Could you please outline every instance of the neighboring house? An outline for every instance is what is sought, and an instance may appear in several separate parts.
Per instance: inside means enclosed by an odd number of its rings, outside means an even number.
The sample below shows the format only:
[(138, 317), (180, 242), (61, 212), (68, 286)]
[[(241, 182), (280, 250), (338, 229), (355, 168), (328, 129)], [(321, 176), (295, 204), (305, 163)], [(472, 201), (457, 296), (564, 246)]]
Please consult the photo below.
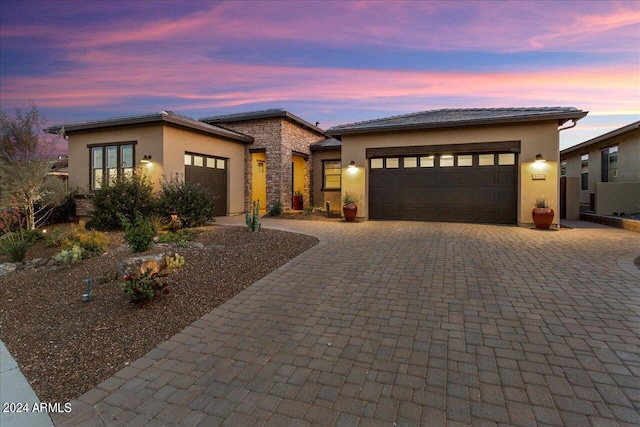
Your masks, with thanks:
[(56, 159), (51, 161), (51, 166), (49, 171), (47, 174), (51, 176), (55, 176), (64, 182), (68, 188), (68, 178), (69, 174), (68, 169), (68, 157), (60, 155)]
[[(64, 134), (69, 138), (69, 185), (85, 189), (85, 194), (99, 187), (106, 178), (129, 174), (138, 163), (144, 162), (157, 188), (162, 175), (184, 174), (186, 180), (209, 186), (219, 199), (216, 215), (231, 215), (243, 212), (259, 199), (262, 208), (279, 200), (285, 209), (290, 208), (293, 192), (301, 191), (305, 206), (325, 206), (328, 201), (332, 211), (341, 211), (341, 198), (347, 191), (359, 197), (358, 214), (360, 218), (495, 223), (532, 225), (531, 210), (536, 199), (545, 196), (557, 211), (559, 195), (559, 127), (570, 121), (574, 124), (588, 113), (576, 108), (549, 108), (448, 109), (422, 112), (338, 126), (325, 131), (284, 110), (277, 109), (210, 117), (194, 120), (169, 112), (51, 127), (46, 132)], [(536, 157), (543, 157), (547, 162), (536, 162)]]
[[(326, 133), (341, 140), (342, 192), (348, 191), (359, 197), (358, 216), (373, 219), (419, 220), (516, 224), (530, 227), (533, 222), (531, 212), (536, 199), (542, 197), (549, 199), (553, 208), (558, 212), (559, 186), (559, 127), (569, 121), (576, 122), (588, 113), (572, 108), (543, 108), (448, 109), (422, 112), (338, 126), (328, 129)], [(539, 154), (547, 162), (535, 162)], [(555, 215), (554, 224), (559, 225), (559, 215)], [(356, 167), (345, 169), (352, 161)]]
[(588, 212), (600, 215), (615, 215), (636, 213), (640, 212), (640, 120), (574, 146), (561, 151), (560, 156), (562, 164), (563, 185), (566, 185), (566, 218), (577, 219), (580, 212)]

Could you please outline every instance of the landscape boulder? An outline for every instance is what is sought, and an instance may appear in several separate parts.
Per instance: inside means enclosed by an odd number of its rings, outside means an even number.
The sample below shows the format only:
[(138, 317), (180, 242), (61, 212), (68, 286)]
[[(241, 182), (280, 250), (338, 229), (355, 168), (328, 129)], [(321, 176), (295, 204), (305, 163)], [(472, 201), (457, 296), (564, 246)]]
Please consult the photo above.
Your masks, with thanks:
[(130, 258), (120, 262), (118, 269), (118, 278), (122, 279), (127, 276), (144, 272), (150, 269), (154, 272), (157, 273), (167, 268), (166, 261), (167, 254), (162, 253), (160, 254), (147, 255)]

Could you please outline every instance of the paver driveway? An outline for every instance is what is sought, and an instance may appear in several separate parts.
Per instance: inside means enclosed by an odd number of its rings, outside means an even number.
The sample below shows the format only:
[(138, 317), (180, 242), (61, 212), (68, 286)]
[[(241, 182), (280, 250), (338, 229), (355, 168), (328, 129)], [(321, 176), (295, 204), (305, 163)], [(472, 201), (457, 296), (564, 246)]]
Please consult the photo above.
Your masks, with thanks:
[(307, 425), (525, 425), (640, 425), (640, 273), (627, 267), (627, 273), (616, 262), (640, 253), (640, 234), (616, 229), (542, 231), (502, 226), (408, 222), (367, 222), (358, 224), (265, 220), (264, 225), (317, 234), (321, 243), (263, 279), (78, 399), (70, 414), (52, 416), (58, 425)]

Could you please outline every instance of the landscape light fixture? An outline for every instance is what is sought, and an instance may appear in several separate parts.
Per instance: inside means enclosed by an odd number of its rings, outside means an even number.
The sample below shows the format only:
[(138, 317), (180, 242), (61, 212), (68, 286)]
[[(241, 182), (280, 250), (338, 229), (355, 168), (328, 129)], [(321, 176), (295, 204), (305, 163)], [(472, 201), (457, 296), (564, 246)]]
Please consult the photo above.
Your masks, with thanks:
[(144, 155), (140, 162), (143, 163), (148, 163), (150, 162), (152, 157), (150, 156), (152, 155)]
[(357, 168), (356, 167), (355, 160), (354, 162), (353, 160), (349, 163), (348, 168), (353, 169)]
[(535, 157), (535, 162), (539, 163), (544, 162), (546, 162), (546, 159), (541, 155), (543, 154), (537, 154)]

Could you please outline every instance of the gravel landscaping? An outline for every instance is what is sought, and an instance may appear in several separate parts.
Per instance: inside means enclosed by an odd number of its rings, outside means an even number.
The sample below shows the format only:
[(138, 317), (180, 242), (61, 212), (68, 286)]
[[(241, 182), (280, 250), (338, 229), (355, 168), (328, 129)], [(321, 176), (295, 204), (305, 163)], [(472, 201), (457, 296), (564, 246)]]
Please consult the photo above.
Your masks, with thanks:
[[(119, 287), (119, 280), (113, 280), (120, 261), (135, 256), (123, 244), (122, 233), (108, 233), (112, 247), (107, 254), (56, 269), (26, 269), (0, 277), (0, 323), (2, 339), (40, 399), (47, 402), (66, 402), (85, 392), (149, 351), (242, 290), (316, 244), (318, 239), (310, 236), (267, 229), (252, 234), (244, 227), (210, 226), (194, 240), (198, 245), (184, 248), (156, 246), (145, 254), (175, 251), (184, 256), (186, 263), (182, 269), (172, 271), (168, 277), (171, 293), (138, 309), (127, 301)], [(36, 257), (49, 258), (60, 249), (46, 247), (39, 241), (28, 253), (28, 260)], [(82, 296), (86, 289), (85, 278), (94, 280), (90, 303), (84, 303)], [(0, 263), (8, 261), (5, 257), (0, 257)]]

